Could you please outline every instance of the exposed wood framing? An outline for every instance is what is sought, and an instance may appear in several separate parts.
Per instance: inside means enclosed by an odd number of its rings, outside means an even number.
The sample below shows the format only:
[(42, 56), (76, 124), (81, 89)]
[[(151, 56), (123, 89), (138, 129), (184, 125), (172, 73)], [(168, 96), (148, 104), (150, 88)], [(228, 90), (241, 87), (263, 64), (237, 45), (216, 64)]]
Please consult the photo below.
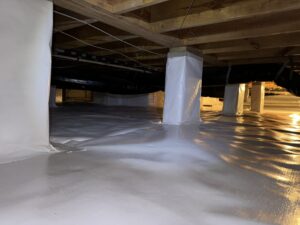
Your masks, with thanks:
[(150, 6), (165, 2), (170, 1), (168, 0), (121, 0), (120, 2), (112, 6), (112, 12), (118, 14), (126, 13), (132, 11)]
[[(87, 45), (84, 43), (87, 43), (91, 45), (95, 45), (104, 44), (115, 42), (115, 38), (114, 40), (112, 37), (105, 35), (97, 35), (95, 36), (90, 36), (85, 38), (79, 39), (83, 41), (84, 42), (80, 42), (74, 39), (70, 39), (67, 41), (55, 43), (55, 47), (66, 49), (70, 49), (83, 47)], [(137, 36), (131, 35), (118, 35), (118, 38), (121, 40), (129, 40), (134, 38)], [(134, 50), (138, 51), (137, 49)]]
[[(64, 31), (80, 27), (84, 26), (85, 25), (76, 21), (68, 20), (69, 21), (65, 21), (57, 22), (55, 25), (55, 29), (58, 30), (54, 32), (60, 31)], [(97, 22), (97, 20), (93, 19), (85, 19), (83, 20), (87, 23), (91, 23), (89, 24)]]
[(284, 34), (288, 33), (299, 32), (300, 30), (300, 21), (289, 21), (289, 22), (281, 24), (270, 24), (270, 26), (264, 27), (245, 28), (245, 27), (231, 31), (223, 33), (219, 33), (207, 35), (203, 35), (198, 37), (188, 38), (184, 40), (184, 44), (187, 45), (192, 45), (199, 44), (216, 42), (233, 40), (242, 39), (262, 37), (267, 36), (279, 34)]
[(73, 11), (79, 14), (84, 15), (89, 15), (90, 18), (96, 19), (104, 23), (136, 35), (152, 41), (158, 44), (169, 47), (182, 45), (181, 41), (175, 38), (165, 35), (155, 33), (151, 31), (146, 28), (136, 24), (129, 20), (124, 16), (116, 15), (104, 9), (99, 5), (92, 4), (87, 0), (75, 1), (77, 0), (54, 0), (54, 3), (59, 6)]
[[(300, 46), (300, 32), (296, 32), (294, 33), (282, 34), (269, 36), (253, 39), (245, 39), (236, 41), (222, 42), (220, 42), (216, 44), (213, 43), (207, 46), (200, 46), (200, 48), (203, 48), (203, 53), (206, 54), (228, 53), (233, 52), (239, 52), (255, 50), (274, 48), (282, 48), (292, 46)], [(222, 43), (223, 43), (224, 46), (222, 46)]]
[[(262, 16), (273, 14), (280, 12), (288, 12), (296, 9), (300, 9), (300, 0), (266, 0), (244, 1), (236, 2), (237, 3), (224, 8), (218, 9), (209, 10), (196, 14), (192, 14), (187, 17), (184, 24), (183, 23), (182, 29), (197, 27), (215, 24), (237, 20), (245, 19), (253, 17)], [(154, 32), (162, 33), (179, 29), (184, 18), (184, 16), (175, 18), (169, 19), (157, 22), (151, 24), (151, 27)]]
[[(59, 18), (55, 24), (55, 29), (65, 31), (91, 44), (115, 50), (129, 56), (140, 60), (150, 65), (164, 65), (166, 61), (165, 55), (169, 48), (187, 46), (191, 46), (201, 52), (207, 65), (215, 65), (251, 63), (283, 62), (290, 56), (297, 57), (299, 53), (300, 39), (300, 0), (206, 0), (196, 1), (193, 7), (186, 16), (190, 1), (178, 0), (53, 0), (56, 5), (79, 15), (84, 18), (89, 17), (85, 21), (98, 24), (102, 28), (112, 34), (137, 46), (139, 48), (134, 48), (118, 41), (98, 31), (90, 31), (87, 26), (66, 18)], [(54, 45), (65, 49), (70, 48), (91, 51), (99, 55), (117, 57), (114, 53), (91, 48), (82, 43), (56, 33), (54, 39)], [(149, 51), (162, 52), (162, 55), (155, 55), (140, 50), (139, 47)], [(295, 60), (296, 64), (300, 62)], [(165, 16), (163, 12), (167, 12)]]

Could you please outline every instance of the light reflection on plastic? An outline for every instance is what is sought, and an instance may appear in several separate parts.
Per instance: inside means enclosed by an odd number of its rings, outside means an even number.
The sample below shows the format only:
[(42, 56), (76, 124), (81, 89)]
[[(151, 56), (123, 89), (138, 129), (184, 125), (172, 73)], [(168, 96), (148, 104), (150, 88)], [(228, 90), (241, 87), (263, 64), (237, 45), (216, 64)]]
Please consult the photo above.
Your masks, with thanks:
[(293, 125), (297, 125), (300, 121), (300, 115), (295, 113), (288, 116), (291, 118), (292, 118), (292, 123)]

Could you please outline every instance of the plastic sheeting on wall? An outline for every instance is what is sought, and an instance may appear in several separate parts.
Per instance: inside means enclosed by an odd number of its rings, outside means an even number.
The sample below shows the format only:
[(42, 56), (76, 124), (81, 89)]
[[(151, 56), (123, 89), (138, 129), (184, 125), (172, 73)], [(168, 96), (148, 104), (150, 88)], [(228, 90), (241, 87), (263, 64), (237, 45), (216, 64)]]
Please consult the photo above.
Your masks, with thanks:
[(127, 95), (118, 95), (114, 94), (102, 93), (94, 92), (93, 95), (93, 102), (97, 104), (99, 104), (111, 106), (127, 106), (148, 107), (158, 107), (162, 108), (163, 107), (164, 97), (164, 92), (160, 91), (158, 92), (151, 93), (147, 94)]
[(224, 99), (223, 114), (226, 115), (239, 115), (243, 113), (244, 98), (245, 90), (245, 84), (229, 84), (225, 86), (225, 92)]
[(0, 83), (0, 154), (4, 153), (10, 149), (14, 151), (21, 148), (26, 149), (36, 146), (48, 148), (49, 144), (49, 119), (48, 110), (51, 64), (51, 45), (53, 14), (53, 2), (46, 0), (0, 0), (0, 25), (1, 29), (0, 42), (1, 56), (0, 66), (1, 70)]
[(172, 124), (176, 125), (192, 123), (198, 121), (199, 121), (200, 107), (200, 102), (202, 79), (203, 59), (200, 57), (186, 50), (177, 52), (175, 49), (174, 52), (171, 51), (168, 56), (167, 66), (166, 73), (165, 96), (165, 100), (163, 118), (163, 122), (166, 124)]
[(138, 106), (145, 107), (149, 106), (149, 96), (148, 94), (128, 95), (120, 95), (114, 94), (102, 93), (94, 92), (94, 103), (99, 104), (101, 104), (111, 106)]

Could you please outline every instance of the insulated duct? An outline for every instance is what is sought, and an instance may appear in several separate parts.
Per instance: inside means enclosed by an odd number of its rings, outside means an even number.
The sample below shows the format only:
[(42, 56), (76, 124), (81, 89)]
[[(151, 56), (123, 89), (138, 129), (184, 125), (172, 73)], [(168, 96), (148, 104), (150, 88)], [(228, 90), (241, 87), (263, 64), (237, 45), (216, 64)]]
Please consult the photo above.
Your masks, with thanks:
[(230, 84), (247, 83), (257, 81), (274, 81), (277, 85), (282, 87), (291, 93), (297, 96), (300, 96), (300, 75), (284, 65), (280, 64), (257, 64), (255, 65), (240, 65), (229, 67), (210, 67), (204, 68), (203, 83), (203, 96), (218, 95), (220, 98), (220, 94), (224, 93), (224, 87), (226, 84)]
[(57, 86), (58, 88), (81, 89), (86, 89), (94, 91), (111, 93), (112, 94), (144, 94), (158, 91), (164, 89), (164, 77), (162, 73), (146, 73), (135, 71), (118, 69), (109, 67), (99, 67), (93, 64), (84, 64), (86, 65), (68, 67), (65, 69), (53, 68), (52, 74), (52, 84)]
[[(102, 92), (105, 92), (121, 94), (133, 94), (148, 93), (163, 90), (165, 85), (164, 77), (164, 73), (155, 73), (149, 74), (130, 71), (106, 69), (108, 70), (105, 70), (89, 66), (83, 68), (55, 69), (53, 71), (53, 83), (57, 84), (61, 87), (73, 87), (85, 89), (90, 89)], [(283, 87), (296, 96), (300, 96), (300, 75), (284, 65), (280, 64), (256, 64), (254, 65), (239, 65), (228, 67), (205, 67), (203, 71), (203, 77), (202, 96), (219, 97), (224, 97), (225, 84), (230, 84), (247, 83), (255, 81), (274, 81), (279, 86)]]

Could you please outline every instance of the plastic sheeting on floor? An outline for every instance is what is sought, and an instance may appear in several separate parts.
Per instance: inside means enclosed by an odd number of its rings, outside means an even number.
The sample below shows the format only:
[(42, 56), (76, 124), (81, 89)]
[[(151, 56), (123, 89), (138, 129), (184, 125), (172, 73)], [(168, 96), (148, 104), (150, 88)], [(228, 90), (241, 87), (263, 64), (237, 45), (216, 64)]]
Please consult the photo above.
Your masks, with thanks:
[(49, 150), (49, 119), (48, 109), (50, 82), (51, 60), (51, 50), (50, 45), (52, 36), (53, 2), (46, 0), (0, 0), (0, 25), (1, 29), (0, 42), (0, 66), (1, 70), (0, 81), (0, 162), (3, 160), (8, 160), (11, 156), (23, 158), (37, 149)]
[(300, 114), (282, 115), (266, 114), (262, 117), (251, 114), (238, 117), (228, 117), (215, 113), (206, 112), (202, 114), (202, 121), (196, 125), (180, 126), (170, 126), (161, 124), (161, 110), (129, 107), (99, 107), (85, 105), (79, 106), (60, 107), (53, 110), (51, 116), (51, 130), (52, 140), (60, 151), (55, 154), (37, 156), (21, 161), (0, 165), (0, 212), (1, 224), (6, 225), (18, 224), (27, 225), (80, 225), (84, 224), (127, 225), (212, 225), (220, 224), (237, 225), (271, 224), (294, 225), (299, 223), (300, 159)]

